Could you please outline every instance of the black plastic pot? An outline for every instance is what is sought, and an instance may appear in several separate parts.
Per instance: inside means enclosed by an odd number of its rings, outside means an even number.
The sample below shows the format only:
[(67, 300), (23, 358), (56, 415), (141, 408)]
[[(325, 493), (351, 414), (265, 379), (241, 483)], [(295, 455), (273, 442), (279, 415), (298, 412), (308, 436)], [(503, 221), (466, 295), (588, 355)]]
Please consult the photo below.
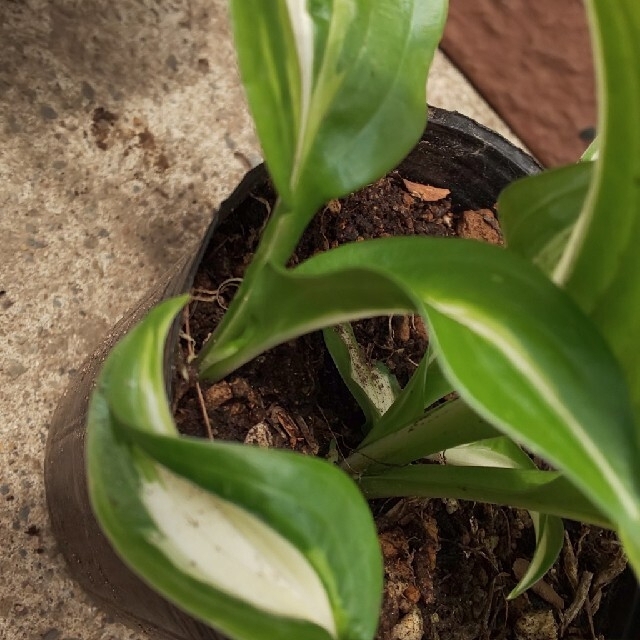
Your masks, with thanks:
[[(118, 619), (150, 633), (153, 638), (179, 640), (222, 640), (222, 636), (203, 625), (169, 603), (151, 589), (130, 571), (115, 554), (92, 515), (86, 485), (84, 446), (86, 416), (89, 395), (102, 363), (115, 342), (146, 313), (151, 306), (163, 299), (189, 290), (206, 249), (219, 221), (239, 209), (254, 188), (268, 177), (262, 166), (250, 171), (231, 196), (214, 215), (212, 222), (198, 249), (180, 261), (139, 304), (134, 310), (109, 333), (103, 344), (84, 364), (71, 383), (57, 409), (50, 429), (45, 462), (45, 482), (52, 527), (60, 549), (68, 563), (71, 574), (100, 607)], [(496, 134), (459, 114), (431, 108), (429, 124), (423, 138), (399, 167), (400, 173), (409, 180), (452, 189), (455, 207), (460, 210), (493, 207), (501, 189), (516, 178), (539, 171), (539, 165), (529, 156)], [(165, 376), (169, 381), (180, 327), (175, 323), (165, 351)], [(632, 595), (626, 592), (620, 596), (628, 608)], [(628, 635), (629, 640), (637, 640), (637, 636)]]

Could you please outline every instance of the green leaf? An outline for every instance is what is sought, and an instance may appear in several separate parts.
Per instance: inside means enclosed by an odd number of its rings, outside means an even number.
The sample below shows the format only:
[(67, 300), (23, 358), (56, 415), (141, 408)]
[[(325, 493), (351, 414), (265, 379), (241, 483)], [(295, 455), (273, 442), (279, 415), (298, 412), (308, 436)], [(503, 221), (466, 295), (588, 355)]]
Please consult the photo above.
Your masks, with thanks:
[[(463, 398), (479, 413), (505, 433), (559, 468), (605, 512), (619, 523), (640, 523), (640, 493), (636, 471), (639, 455), (626, 387), (617, 365), (599, 336), (583, 318), (550, 300), (538, 299), (538, 305), (548, 304), (553, 311), (547, 318), (517, 317), (518, 313), (529, 315), (524, 309), (511, 308), (506, 296), (515, 296), (515, 291), (504, 291), (504, 319), (498, 323), (468, 299), (436, 303), (429, 311), (430, 321), (450, 375)], [(600, 377), (603, 371), (609, 371), (614, 378), (606, 380)], [(581, 354), (575, 359), (568, 353), (574, 349)], [(554, 339), (547, 341), (548, 332), (555, 333)]]
[[(290, 272), (272, 268), (261, 291), (264, 304), (275, 305), (280, 313), (254, 328), (241, 349), (216, 365), (221, 368), (240, 363), (260, 350), (303, 332), (366, 316), (417, 311), (425, 315), (441, 366), (465, 401), (485, 420), (567, 474), (620, 528), (640, 528), (639, 447), (624, 377), (601, 336), (570, 299), (538, 270), (509, 251), (471, 241), (404, 236), (356, 243), (319, 254)], [(256, 318), (263, 307), (257, 298)]]
[(324, 334), (325, 343), (343, 380), (365, 415), (368, 427), (376, 424), (394, 402), (400, 390), (397, 380), (381, 363), (368, 361), (356, 339), (351, 327), (348, 323), (325, 329)]
[(446, 0), (377, 0), (272, 0), (266, 9), (262, 0), (231, 0), (231, 11), (241, 74), (266, 160), (280, 197), (300, 217), (305, 212), (310, 215), (324, 202), (351, 192), (383, 175), (400, 161), (422, 133), (426, 118), (426, 100), (425, 91), (427, 72), (443, 29), (447, 6)]
[[(597, 0), (589, 0), (586, 4), (591, 22), (596, 61), (600, 110), (597, 140), (585, 156), (595, 160), (590, 188), (561, 255), (553, 270), (553, 279), (565, 287), (601, 330), (625, 371), (634, 409), (636, 426), (636, 444), (640, 438), (640, 363), (637, 347), (640, 336), (640, 255), (637, 249), (640, 236), (640, 132), (636, 116), (640, 110), (640, 74), (637, 62), (640, 58), (640, 5), (634, 0), (623, 0), (614, 3)], [(637, 531), (639, 526), (635, 523), (620, 533), (632, 562), (638, 571), (640, 559)]]
[(458, 398), (447, 402), (432, 409), (420, 419), (407, 423), (402, 423), (399, 428), (390, 428), (387, 433), (370, 442), (367, 440), (343, 462), (343, 469), (359, 474), (375, 472), (390, 465), (401, 466), (442, 451), (446, 449), (482, 439), (498, 436), (499, 432), (471, 409), (468, 405)]
[(387, 412), (373, 426), (362, 443), (361, 447), (367, 446), (400, 430), (414, 423), (422, 417), (426, 408), (441, 398), (452, 390), (451, 386), (442, 373), (430, 347), (421, 360), (418, 367)]
[(369, 361), (354, 336), (349, 324), (324, 330), (326, 344), (345, 383), (363, 410), (367, 419), (368, 433), (361, 446), (365, 446), (384, 438), (406, 427), (410, 430), (414, 422), (423, 417), (425, 408), (452, 391), (452, 387), (442, 373), (436, 359), (429, 350), (424, 356), (405, 388), (401, 390), (396, 379), (381, 363)]
[(499, 198), (498, 204), (501, 226), (508, 247), (536, 264), (550, 276), (556, 267), (563, 253), (571, 233), (583, 207), (593, 171), (592, 163), (580, 163), (548, 171), (516, 181), (504, 189)]
[(485, 502), (536, 511), (544, 510), (553, 515), (608, 528), (616, 528), (613, 523), (559, 472), (485, 467), (457, 467), (434, 464), (421, 464), (398, 468), (392, 468), (374, 475), (364, 475), (359, 480), (360, 487), (368, 499), (396, 497), (454, 498), (464, 500)]
[[(343, 379), (365, 413), (369, 425), (376, 429), (382, 417), (386, 418), (399, 393), (390, 380), (388, 372), (381, 372), (376, 363), (367, 360), (348, 323), (324, 331), (325, 342)], [(385, 464), (404, 464), (423, 457), (424, 446), (427, 442), (432, 445), (438, 435), (454, 438), (461, 431), (484, 421), (474, 415), (459, 415), (442, 430), (443, 421), (433, 421), (434, 415), (452, 417), (451, 407), (446, 406), (432, 411), (431, 415), (401, 429), (387, 420), (388, 425), (375, 442), (379, 447), (366, 446), (367, 441), (343, 463), (343, 468), (353, 473), (379, 468), (373, 461), (377, 458)], [(507, 468), (536, 469), (535, 463), (513, 442), (504, 436), (468, 443), (441, 452), (446, 456), (446, 463), (461, 466), (489, 466)], [(518, 597), (541, 579), (557, 560), (564, 543), (564, 528), (561, 518), (531, 511), (530, 516), (534, 525), (536, 544), (534, 555), (523, 577), (509, 595), (509, 600)], [(402, 393), (406, 396), (418, 396), (418, 414), (423, 411), (426, 381), (420, 369), (427, 370), (428, 356), (426, 353), (411, 384)], [(458, 399), (448, 404), (471, 411)], [(404, 426), (402, 412), (395, 411), (400, 427)], [(473, 440), (477, 433), (476, 429), (466, 439)], [(413, 417), (412, 413), (405, 417), (409, 420)], [(422, 381), (419, 387), (415, 380)]]
[(619, 0), (612, 2), (589, 0), (587, 4), (593, 33), (600, 109), (598, 127), (600, 147), (591, 187), (584, 207), (561, 260), (554, 272), (555, 281), (562, 284), (600, 328), (623, 367), (628, 380), (637, 423), (640, 417), (640, 359), (637, 347), (640, 342), (640, 214), (640, 128), (638, 121), (640, 106), (640, 4), (635, 0)]
[[(331, 270), (319, 277), (301, 275), (296, 271), (285, 270), (267, 262), (260, 270), (260, 286), (253, 287), (250, 297), (242, 301), (244, 308), (238, 323), (227, 325), (229, 331), (221, 343), (214, 343), (200, 363), (200, 375), (207, 379), (220, 379), (271, 347), (308, 332), (336, 325), (350, 320), (373, 316), (379, 310), (380, 314), (402, 313), (415, 307), (417, 303), (404, 289), (398, 287), (385, 276), (364, 268), (352, 267), (346, 277), (339, 269)], [(278, 308), (278, 313), (264, 313), (266, 309)]]
[[(536, 466), (527, 454), (511, 440), (505, 437), (499, 437), (466, 444), (446, 450), (442, 453), (446, 463), (458, 466), (475, 466), (517, 469), (536, 469)], [(534, 556), (525, 574), (517, 585), (510, 593), (508, 598), (513, 599), (519, 596), (542, 578), (557, 560), (564, 543), (564, 528), (561, 518), (530, 510), (536, 536), (536, 547)]]
[[(288, 571), (296, 581), (296, 600), (287, 614), (297, 617), (307, 614), (312, 621), (321, 614), (319, 588), (327, 592), (329, 607), (325, 627), (336, 627), (333, 637), (349, 639), (372, 638), (376, 630), (382, 586), (382, 567), (375, 528), (367, 503), (348, 476), (323, 460), (279, 450), (267, 450), (230, 443), (212, 443), (200, 440), (160, 438), (133, 431), (132, 438), (151, 457), (212, 495), (251, 513), (266, 526), (257, 530), (265, 558), (282, 554), (282, 572)], [(280, 536), (294, 545), (303, 555), (309, 567), (296, 567), (276, 543)], [(278, 596), (279, 576), (267, 576), (265, 604), (272, 607), (271, 599)], [(304, 571), (316, 571), (317, 586), (308, 578), (304, 581)], [(251, 583), (241, 583), (239, 592), (246, 594)], [(249, 520), (247, 531), (257, 526)], [(279, 536), (264, 535), (272, 529)]]
[(164, 341), (174, 316), (187, 299), (183, 297), (160, 304), (116, 346), (105, 365), (91, 401), (87, 441), (90, 498), (98, 520), (120, 556), (153, 587), (193, 615), (238, 640), (296, 639), (325, 640), (371, 640), (375, 634), (382, 586), (382, 568), (376, 533), (368, 507), (352, 479), (329, 463), (288, 452), (178, 437), (169, 411), (162, 376)]
[(600, 144), (600, 140), (597, 136), (589, 145), (582, 155), (580, 159), (581, 162), (585, 162), (592, 161), (597, 159), (599, 155)]
[(240, 348), (253, 328), (248, 308), (255, 291), (261, 289), (265, 264), (284, 267), (315, 210), (331, 199), (343, 196), (371, 182), (395, 167), (418, 141), (426, 122), (426, 81), (428, 69), (441, 36), (448, 0), (273, 0), (231, 0), (231, 11), (241, 74), (267, 164), (280, 199), (271, 214), (258, 249), (230, 308), (200, 353), (198, 367), (203, 377), (211, 377), (216, 363)]

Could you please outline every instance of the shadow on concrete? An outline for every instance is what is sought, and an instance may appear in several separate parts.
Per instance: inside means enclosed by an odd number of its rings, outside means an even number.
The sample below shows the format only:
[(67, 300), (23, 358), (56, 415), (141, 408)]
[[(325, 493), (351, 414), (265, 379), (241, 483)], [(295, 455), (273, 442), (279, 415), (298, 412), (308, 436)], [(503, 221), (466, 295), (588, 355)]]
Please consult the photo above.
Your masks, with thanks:
[[(106, 226), (111, 234), (132, 245), (152, 263), (163, 266), (181, 252), (182, 244), (198, 235), (213, 206), (209, 181), (227, 170), (219, 158), (194, 148), (204, 135), (225, 140), (223, 132), (243, 128), (245, 120), (234, 115), (242, 95), (234, 82), (233, 49), (228, 31), (225, 1), (215, 0), (0, 0), (0, 177), (8, 187), (0, 192), (0, 203), (44, 214), (50, 224), (60, 216), (66, 226), (74, 216), (80, 225)], [(216, 156), (235, 159), (224, 143), (214, 149)]]
[(126, 0), (111, 2), (103, 0), (18, 2), (14, 0), (0, 0), (0, 97), (13, 88), (15, 98), (19, 96), (32, 103), (39, 92), (48, 89), (55, 104), (39, 104), (39, 115), (44, 120), (55, 119), (57, 108), (79, 107), (95, 101), (118, 101), (128, 96), (158, 91), (159, 77), (177, 71), (179, 60), (191, 57), (194, 52), (189, 50), (190, 39), (180, 35), (191, 29), (194, 18), (189, 9), (190, 3), (149, 3)]

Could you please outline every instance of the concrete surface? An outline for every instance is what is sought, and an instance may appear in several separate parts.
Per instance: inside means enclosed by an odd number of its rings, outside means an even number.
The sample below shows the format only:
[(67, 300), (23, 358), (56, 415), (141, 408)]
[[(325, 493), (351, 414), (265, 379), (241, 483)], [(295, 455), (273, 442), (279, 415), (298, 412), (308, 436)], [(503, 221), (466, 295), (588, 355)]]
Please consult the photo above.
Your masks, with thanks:
[[(143, 640), (141, 634), (113, 623), (89, 604), (68, 576), (49, 531), (42, 480), (42, 463), (48, 420), (70, 376), (107, 330), (164, 270), (204, 229), (211, 212), (259, 155), (236, 75), (224, 0), (0, 0), (0, 381), (0, 640)], [(441, 55), (432, 78), (431, 102), (462, 111), (505, 131), (501, 123)]]

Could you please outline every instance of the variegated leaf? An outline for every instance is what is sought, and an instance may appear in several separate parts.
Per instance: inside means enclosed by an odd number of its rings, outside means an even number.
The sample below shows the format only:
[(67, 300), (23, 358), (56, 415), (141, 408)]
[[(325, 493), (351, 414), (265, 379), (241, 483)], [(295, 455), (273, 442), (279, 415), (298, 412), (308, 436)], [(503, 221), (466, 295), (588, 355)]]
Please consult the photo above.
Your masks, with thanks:
[[(640, 110), (640, 4), (635, 0), (619, 0), (612, 2), (589, 0), (586, 4), (592, 26), (598, 83), (599, 111), (599, 152), (589, 193), (562, 257), (553, 273), (554, 280), (564, 286), (600, 329), (624, 368), (631, 391), (635, 412), (636, 422), (640, 423), (640, 359), (637, 346), (640, 342), (640, 253), (640, 127), (637, 122)], [(640, 442), (640, 426), (637, 430)]]
[(262, 293), (271, 302), (277, 300), (281, 314), (276, 323), (253, 335), (244, 355), (287, 339), (301, 332), (369, 315), (420, 311), (426, 315), (442, 369), (471, 407), (488, 422), (564, 471), (622, 530), (640, 526), (640, 482), (636, 471), (640, 455), (636, 431), (624, 378), (601, 335), (575, 305), (537, 269), (501, 248), (470, 242), (408, 237), (356, 243), (317, 255), (291, 272), (273, 269)]
[(593, 164), (586, 162), (551, 170), (519, 180), (511, 184), (501, 193), (498, 203), (501, 225), (508, 247), (531, 261), (551, 276), (562, 257), (576, 222), (583, 208), (593, 172)]
[(165, 302), (156, 308), (114, 348), (104, 367), (91, 402), (87, 441), (90, 498), (99, 522), (120, 556), (153, 587), (190, 613), (236, 640), (267, 640), (275, 637), (285, 640), (372, 640), (376, 629), (382, 582), (382, 568), (376, 533), (366, 502), (347, 475), (323, 460), (281, 451), (178, 437), (168, 406), (162, 373), (164, 341), (173, 317), (186, 301), (184, 297)]
[[(498, 437), (462, 445), (442, 452), (446, 463), (456, 466), (494, 467), (512, 469), (536, 469), (535, 463), (514, 442), (505, 437)], [(518, 584), (509, 594), (508, 598), (513, 599), (520, 595), (541, 579), (554, 564), (562, 550), (564, 539), (564, 526), (561, 518), (530, 510), (529, 512), (533, 522), (536, 538), (536, 547), (533, 559)]]
[(428, 68), (442, 31), (447, 5), (446, 0), (380, 0), (373, 2), (358, 0), (271, 0), (269, 11), (264, 11), (261, 0), (232, 0), (231, 7), (241, 73), (265, 156), (279, 194), (298, 215), (301, 203), (312, 200), (314, 208), (332, 198), (344, 195), (382, 175), (399, 162), (421, 133), (426, 119), (425, 81)]
[(400, 392), (398, 383), (394, 376), (380, 363), (369, 362), (356, 339), (350, 324), (342, 324), (335, 327), (325, 329), (324, 334), (325, 343), (343, 380), (363, 411), (369, 428), (376, 424), (392, 405)]

